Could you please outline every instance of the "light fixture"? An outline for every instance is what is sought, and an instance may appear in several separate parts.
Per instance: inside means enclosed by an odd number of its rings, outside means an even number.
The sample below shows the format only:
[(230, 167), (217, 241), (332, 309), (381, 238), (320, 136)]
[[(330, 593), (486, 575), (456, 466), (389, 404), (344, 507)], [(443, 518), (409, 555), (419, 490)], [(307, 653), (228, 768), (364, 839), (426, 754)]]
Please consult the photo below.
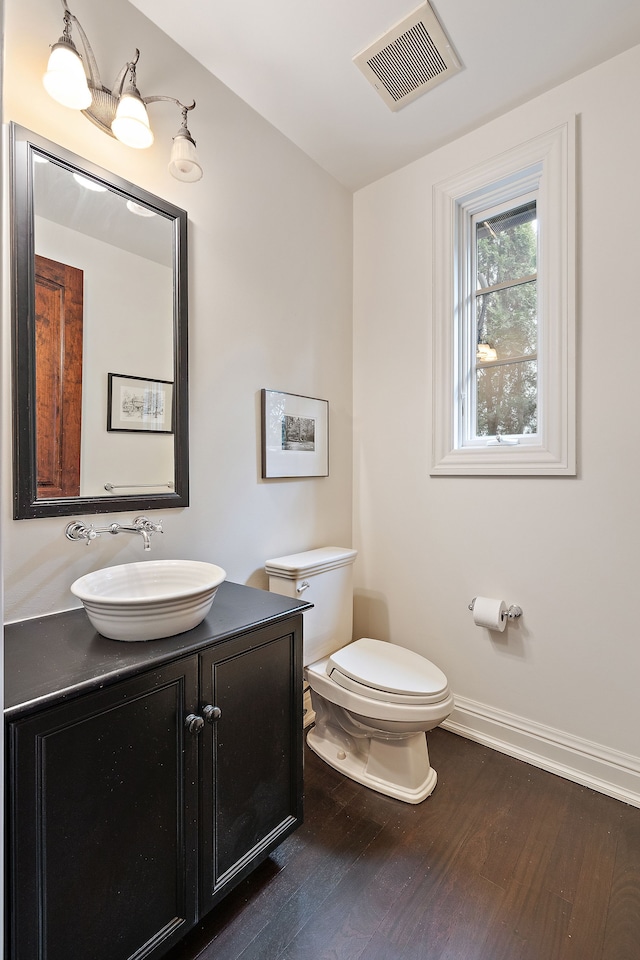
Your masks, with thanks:
[[(142, 97), (137, 87), (136, 70), (140, 52), (136, 49), (135, 57), (122, 68), (110, 90), (102, 84), (95, 56), (84, 30), (76, 17), (70, 12), (66, 0), (61, 0), (64, 8), (64, 33), (52, 47), (47, 70), (43, 77), (44, 87), (53, 99), (65, 106), (78, 109), (105, 133), (134, 148), (150, 147), (154, 139), (147, 111), (147, 104), (161, 101), (172, 102), (182, 110), (182, 125), (174, 138), (168, 170), (177, 179), (193, 183), (202, 177), (202, 168), (196, 156), (196, 144), (187, 127), (186, 114), (195, 107), (195, 101), (188, 107), (175, 98), (164, 96)], [(76, 27), (82, 43), (86, 68), (71, 36), (72, 23)]]
[(64, 3), (65, 9), (63, 34), (51, 48), (47, 71), (43, 77), (43, 81), (45, 88), (51, 97), (63, 105), (75, 109), (85, 110), (91, 104), (92, 96), (87, 80), (81, 58), (71, 38), (71, 22), (72, 16)]
[(150, 147), (154, 140), (145, 104), (136, 86), (136, 65), (140, 52), (136, 49), (136, 59), (128, 65), (130, 79), (127, 87), (122, 89), (116, 110), (115, 116), (111, 124), (111, 129), (116, 138), (128, 146), (139, 149)]
[(169, 170), (175, 178), (194, 183), (202, 177), (202, 169), (196, 156), (196, 145), (187, 127), (187, 113), (190, 108), (182, 107), (182, 125), (174, 137), (169, 166)]

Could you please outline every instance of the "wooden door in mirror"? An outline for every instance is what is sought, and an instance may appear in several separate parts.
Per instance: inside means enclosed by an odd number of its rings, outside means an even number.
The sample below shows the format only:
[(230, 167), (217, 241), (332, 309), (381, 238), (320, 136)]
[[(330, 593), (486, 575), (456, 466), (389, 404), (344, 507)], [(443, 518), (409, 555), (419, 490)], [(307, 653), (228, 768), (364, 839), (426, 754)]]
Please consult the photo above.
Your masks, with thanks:
[(37, 497), (76, 497), (80, 495), (80, 450), (82, 403), (83, 319), (83, 272), (75, 267), (35, 255), (36, 412)]

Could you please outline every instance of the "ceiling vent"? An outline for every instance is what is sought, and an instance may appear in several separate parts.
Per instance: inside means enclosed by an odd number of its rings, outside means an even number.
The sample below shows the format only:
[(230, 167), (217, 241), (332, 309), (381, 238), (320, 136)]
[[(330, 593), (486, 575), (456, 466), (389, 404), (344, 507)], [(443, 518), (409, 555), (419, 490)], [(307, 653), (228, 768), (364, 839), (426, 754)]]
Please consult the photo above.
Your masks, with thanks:
[(369, 47), (353, 58), (354, 62), (392, 110), (396, 111), (461, 70), (461, 66), (443, 29), (429, 3), (425, 3), (401, 21)]

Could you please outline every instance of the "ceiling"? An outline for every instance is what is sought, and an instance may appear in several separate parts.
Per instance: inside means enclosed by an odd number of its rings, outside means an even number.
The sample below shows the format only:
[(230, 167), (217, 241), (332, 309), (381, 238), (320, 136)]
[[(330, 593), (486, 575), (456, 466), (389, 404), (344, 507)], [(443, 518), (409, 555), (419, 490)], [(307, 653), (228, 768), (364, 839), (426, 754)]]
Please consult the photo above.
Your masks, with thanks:
[(396, 112), (391, 112), (351, 59), (420, 5), (416, 0), (230, 0), (133, 0), (132, 4), (183, 47), (219, 79), (344, 185), (355, 190), (406, 164), (550, 88), (640, 43), (640, 2), (636, 0), (434, 0), (433, 6), (464, 69)]

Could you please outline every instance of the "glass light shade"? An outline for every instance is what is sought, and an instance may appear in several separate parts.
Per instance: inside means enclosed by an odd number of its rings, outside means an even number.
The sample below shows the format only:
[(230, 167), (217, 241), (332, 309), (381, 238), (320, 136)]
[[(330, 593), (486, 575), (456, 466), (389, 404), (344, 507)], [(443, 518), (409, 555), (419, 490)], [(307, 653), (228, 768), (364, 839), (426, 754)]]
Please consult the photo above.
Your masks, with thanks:
[(133, 93), (126, 92), (119, 99), (115, 117), (112, 123), (111, 128), (116, 138), (126, 145), (131, 147), (140, 149), (149, 147), (155, 140), (149, 124), (149, 120), (146, 108), (141, 98)]
[(68, 42), (59, 42), (53, 45), (48, 63), (47, 71), (43, 77), (43, 83), (46, 90), (51, 97), (64, 106), (80, 110), (86, 109), (91, 104), (92, 94), (89, 88), (81, 59), (72, 43)]
[(195, 144), (192, 139), (179, 135), (174, 138), (169, 165), (169, 171), (176, 179), (187, 182), (195, 182), (202, 178), (203, 172), (197, 157)]

